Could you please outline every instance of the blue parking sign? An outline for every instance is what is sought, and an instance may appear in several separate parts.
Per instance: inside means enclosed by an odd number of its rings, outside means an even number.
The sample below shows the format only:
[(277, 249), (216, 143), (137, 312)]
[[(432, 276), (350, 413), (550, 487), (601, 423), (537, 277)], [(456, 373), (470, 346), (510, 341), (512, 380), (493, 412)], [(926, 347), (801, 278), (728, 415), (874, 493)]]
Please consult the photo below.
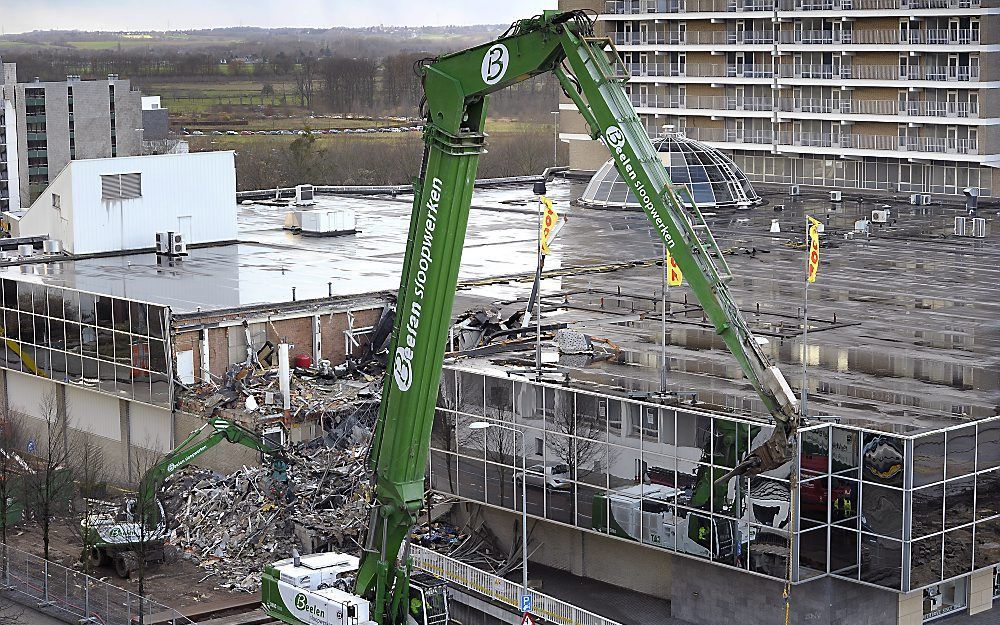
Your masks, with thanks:
[(524, 594), (526, 595), (521, 595), (520, 602), (521, 612), (531, 612), (533, 607), (533, 595)]

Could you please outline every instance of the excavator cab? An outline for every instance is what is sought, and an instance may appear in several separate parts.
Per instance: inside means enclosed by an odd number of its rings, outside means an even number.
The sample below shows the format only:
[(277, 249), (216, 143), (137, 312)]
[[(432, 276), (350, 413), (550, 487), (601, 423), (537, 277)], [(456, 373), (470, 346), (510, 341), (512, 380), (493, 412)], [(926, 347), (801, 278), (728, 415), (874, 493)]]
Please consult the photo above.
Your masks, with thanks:
[(429, 574), (423, 572), (412, 574), (409, 581), (408, 624), (413, 625), (448, 625), (449, 619), (447, 592), (447, 586), (444, 581)]

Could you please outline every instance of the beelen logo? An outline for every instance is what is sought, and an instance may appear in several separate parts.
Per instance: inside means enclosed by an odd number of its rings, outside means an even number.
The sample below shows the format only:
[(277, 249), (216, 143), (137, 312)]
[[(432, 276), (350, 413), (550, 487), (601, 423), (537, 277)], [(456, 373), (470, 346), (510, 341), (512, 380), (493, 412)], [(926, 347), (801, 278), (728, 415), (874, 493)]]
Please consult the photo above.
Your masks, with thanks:
[(509, 52), (506, 46), (500, 42), (490, 47), (487, 51), (483, 59), (481, 69), (481, 76), (485, 84), (490, 85), (495, 84), (501, 80), (505, 74), (509, 63)]

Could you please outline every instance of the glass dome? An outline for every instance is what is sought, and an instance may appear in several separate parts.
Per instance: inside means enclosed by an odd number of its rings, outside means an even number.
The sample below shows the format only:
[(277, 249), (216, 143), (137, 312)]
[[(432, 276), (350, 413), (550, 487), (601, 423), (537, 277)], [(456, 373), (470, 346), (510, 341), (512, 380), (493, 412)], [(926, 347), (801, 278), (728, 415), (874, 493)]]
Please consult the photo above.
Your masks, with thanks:
[[(681, 133), (670, 133), (653, 141), (664, 162), (670, 179), (676, 184), (685, 184), (699, 208), (746, 207), (761, 203), (762, 199), (754, 190), (743, 172), (721, 151), (698, 141), (688, 138)], [(579, 201), (584, 206), (640, 207), (638, 203), (615, 169), (613, 160), (607, 160), (591, 179)]]

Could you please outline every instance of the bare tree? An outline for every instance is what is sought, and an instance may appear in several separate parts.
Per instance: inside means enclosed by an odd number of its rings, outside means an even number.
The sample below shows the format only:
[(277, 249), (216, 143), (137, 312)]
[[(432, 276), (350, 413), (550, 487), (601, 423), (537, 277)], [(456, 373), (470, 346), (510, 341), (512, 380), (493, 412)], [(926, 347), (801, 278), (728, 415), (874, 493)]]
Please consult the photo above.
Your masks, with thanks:
[(311, 109), (317, 74), (317, 59), (311, 55), (306, 53), (300, 53), (293, 71), (293, 77), (300, 102), (300, 106)]
[[(140, 597), (140, 602), (144, 602), (146, 595), (146, 579), (150, 562), (162, 561), (164, 557), (164, 537), (166, 525), (162, 507), (156, 493), (145, 493), (152, 472), (163, 458), (163, 454), (154, 450), (159, 449), (159, 444), (155, 442), (145, 442), (141, 447), (135, 447), (127, 460), (126, 475), (137, 475), (138, 483), (137, 496), (130, 503), (131, 518), (135, 523), (135, 528), (132, 538), (131, 551), (123, 554), (127, 562), (128, 576), (136, 582), (137, 586), (136, 594)], [(140, 608), (139, 625), (143, 623), (143, 612)]]
[(56, 393), (53, 391), (43, 397), (39, 404), (41, 423), (40, 430), (36, 433), (38, 464), (36, 472), (27, 479), (31, 482), (29, 494), (31, 508), (42, 530), (43, 552), (44, 558), (49, 559), (51, 523), (55, 514), (61, 510), (61, 505), (68, 501), (72, 493), (72, 478), (69, 469), (74, 451), (70, 443), (68, 422), (69, 415), (60, 411)]
[[(17, 508), (23, 508), (23, 499), (24, 489), (18, 485), (27, 472), (23, 459), (17, 453), (20, 443), (20, 415), (12, 411), (0, 412), (0, 542), (6, 546), (10, 519), (16, 512)], [(15, 498), (22, 498), (19, 503)]]
[[(102, 498), (105, 494), (108, 475), (108, 469), (103, 451), (90, 433), (83, 433), (79, 436), (74, 467), (77, 490), (81, 504), (78, 511), (81, 519), (91, 519), (96, 511), (96, 498)], [(94, 567), (101, 559), (93, 554), (99, 538), (95, 532), (82, 531), (82, 524), (75, 523), (70, 526), (78, 535), (82, 544), (82, 560), (85, 574), (91, 574)]]

